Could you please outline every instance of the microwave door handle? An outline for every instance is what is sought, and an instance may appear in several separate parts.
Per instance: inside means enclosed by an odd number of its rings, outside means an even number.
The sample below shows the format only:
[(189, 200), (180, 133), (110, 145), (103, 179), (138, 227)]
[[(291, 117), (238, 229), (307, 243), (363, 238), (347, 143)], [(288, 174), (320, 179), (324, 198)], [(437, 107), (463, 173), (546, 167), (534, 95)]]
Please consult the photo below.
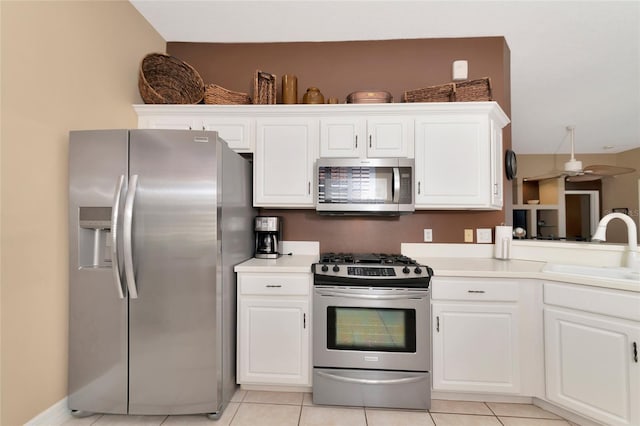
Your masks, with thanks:
[(119, 256), (117, 244), (118, 238), (118, 234), (120, 202), (125, 176), (120, 174), (117, 184), (112, 207), (111, 228), (111, 247), (112, 269), (114, 281), (117, 291), (118, 296), (120, 299), (124, 299), (124, 291), (123, 293), (119, 261)]
[(399, 167), (393, 167), (393, 176), (392, 180), (393, 190), (393, 203), (397, 204), (398, 202), (399, 204), (400, 192), (400, 174)]
[(424, 377), (420, 376), (409, 377), (394, 379), (362, 379), (346, 377), (324, 372), (322, 371), (316, 371), (318, 375), (334, 380), (348, 383), (363, 384), (381, 385), (390, 384), (403, 384), (412, 383), (424, 380)]

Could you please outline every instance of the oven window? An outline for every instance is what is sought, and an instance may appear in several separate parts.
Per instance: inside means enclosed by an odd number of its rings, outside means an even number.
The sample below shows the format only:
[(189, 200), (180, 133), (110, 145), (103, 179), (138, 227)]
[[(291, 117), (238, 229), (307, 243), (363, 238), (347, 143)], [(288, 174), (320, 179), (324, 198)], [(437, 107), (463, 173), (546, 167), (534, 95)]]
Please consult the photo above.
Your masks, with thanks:
[(398, 352), (416, 352), (416, 320), (415, 309), (370, 308), (328, 306), (327, 311), (327, 349)]

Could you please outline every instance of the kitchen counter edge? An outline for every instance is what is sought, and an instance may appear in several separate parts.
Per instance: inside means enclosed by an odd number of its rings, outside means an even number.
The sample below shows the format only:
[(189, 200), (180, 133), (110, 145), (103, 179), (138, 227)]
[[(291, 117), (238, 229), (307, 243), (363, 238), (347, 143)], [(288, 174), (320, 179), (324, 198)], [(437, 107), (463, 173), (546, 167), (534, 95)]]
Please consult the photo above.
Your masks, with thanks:
[(553, 281), (635, 292), (640, 294), (640, 281), (621, 280), (586, 277), (568, 274), (544, 272), (543, 269), (547, 262), (539, 261), (515, 260), (501, 260), (490, 258), (464, 258), (460, 257), (442, 258), (433, 257), (425, 258), (416, 257), (416, 261), (429, 266), (433, 269), (435, 277), (460, 277), (534, 279), (546, 281)]
[(262, 259), (252, 258), (235, 266), (233, 271), (243, 273), (311, 273), (311, 264), (318, 262), (319, 256), (315, 255), (284, 255), (276, 259)]

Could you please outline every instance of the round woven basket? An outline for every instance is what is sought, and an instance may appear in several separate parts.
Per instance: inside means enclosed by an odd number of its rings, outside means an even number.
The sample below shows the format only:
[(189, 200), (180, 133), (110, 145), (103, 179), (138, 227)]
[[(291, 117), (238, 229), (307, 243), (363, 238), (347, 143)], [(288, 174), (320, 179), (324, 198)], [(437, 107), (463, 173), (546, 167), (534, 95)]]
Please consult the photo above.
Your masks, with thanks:
[(140, 65), (138, 82), (139, 92), (144, 102), (148, 104), (196, 104), (203, 100), (205, 88), (203, 80), (197, 71), (190, 65), (172, 56), (159, 53), (152, 53), (145, 56)]

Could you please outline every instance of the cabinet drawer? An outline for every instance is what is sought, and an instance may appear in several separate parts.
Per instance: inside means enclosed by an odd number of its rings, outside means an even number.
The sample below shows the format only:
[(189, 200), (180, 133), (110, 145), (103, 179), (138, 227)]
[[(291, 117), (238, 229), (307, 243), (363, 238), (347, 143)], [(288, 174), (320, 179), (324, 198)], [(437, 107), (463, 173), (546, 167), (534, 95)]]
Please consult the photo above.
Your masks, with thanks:
[(240, 294), (245, 295), (308, 295), (309, 291), (311, 274), (277, 273), (269, 273), (257, 274), (239, 274), (238, 278)]
[(432, 280), (432, 299), (441, 300), (467, 300), (490, 301), (518, 301), (519, 297), (519, 286), (517, 281), (500, 279), (452, 278), (454, 279), (434, 277)]
[(637, 321), (640, 321), (640, 294), (636, 293), (617, 290), (585, 286), (576, 286), (568, 284), (544, 283), (544, 303), (554, 305), (570, 308)]

